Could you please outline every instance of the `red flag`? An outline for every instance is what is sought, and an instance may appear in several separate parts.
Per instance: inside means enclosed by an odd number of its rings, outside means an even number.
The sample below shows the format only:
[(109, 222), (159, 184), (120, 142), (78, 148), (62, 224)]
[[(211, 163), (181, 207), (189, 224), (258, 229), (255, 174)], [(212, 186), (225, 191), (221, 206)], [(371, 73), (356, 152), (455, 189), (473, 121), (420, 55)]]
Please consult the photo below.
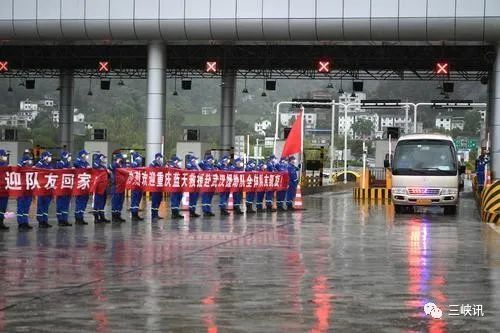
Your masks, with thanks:
[(293, 125), (285, 142), (285, 144), (282, 153), (282, 157), (284, 157), (298, 153), (300, 153), (302, 148), (302, 135), (303, 129), (302, 131), (303, 107), (299, 115)]

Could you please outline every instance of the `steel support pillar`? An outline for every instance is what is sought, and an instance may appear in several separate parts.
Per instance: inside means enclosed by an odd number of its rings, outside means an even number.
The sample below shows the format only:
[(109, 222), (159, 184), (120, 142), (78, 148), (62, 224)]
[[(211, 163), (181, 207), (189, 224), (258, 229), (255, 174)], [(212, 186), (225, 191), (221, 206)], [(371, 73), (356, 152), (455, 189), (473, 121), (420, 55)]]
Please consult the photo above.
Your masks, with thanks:
[(60, 90), (60, 100), (59, 123), (59, 137), (60, 141), (59, 144), (62, 150), (72, 152), (73, 146), (73, 113), (74, 109), (73, 105), (74, 83), (73, 70), (62, 70), (60, 74), (59, 82)]
[(221, 147), (224, 152), (230, 152), (234, 145), (234, 119), (235, 107), (236, 85), (236, 71), (233, 69), (225, 69), (222, 74), (221, 87)]
[(147, 135), (146, 142), (146, 162), (149, 163), (154, 159), (154, 155), (159, 152), (164, 153), (164, 139), (166, 104), (166, 77), (165, 73), (166, 67), (166, 45), (162, 42), (155, 41), (148, 44), (147, 81), (147, 103), (146, 126)]
[(496, 44), (496, 59), (490, 76), (489, 99), (489, 111), (491, 111), (491, 116), (488, 118), (492, 121), (488, 124), (489, 128), (490, 157), (491, 159), (491, 175), (492, 179), (500, 179), (500, 85), (500, 44)]

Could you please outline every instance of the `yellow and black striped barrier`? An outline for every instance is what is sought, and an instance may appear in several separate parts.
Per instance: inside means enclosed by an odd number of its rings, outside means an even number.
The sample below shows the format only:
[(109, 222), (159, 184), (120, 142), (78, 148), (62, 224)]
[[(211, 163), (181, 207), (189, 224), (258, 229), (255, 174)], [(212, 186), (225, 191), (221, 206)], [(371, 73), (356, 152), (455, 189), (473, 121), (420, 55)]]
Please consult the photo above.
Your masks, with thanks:
[(389, 199), (391, 196), (391, 190), (386, 188), (362, 188), (356, 187), (353, 189), (354, 193), (354, 198), (357, 199), (379, 199), (377, 200), (385, 199)]
[(496, 182), (490, 185), (485, 186), (480, 196), (480, 202), (481, 220), (484, 222), (491, 223), (500, 224), (500, 181), (496, 181)]

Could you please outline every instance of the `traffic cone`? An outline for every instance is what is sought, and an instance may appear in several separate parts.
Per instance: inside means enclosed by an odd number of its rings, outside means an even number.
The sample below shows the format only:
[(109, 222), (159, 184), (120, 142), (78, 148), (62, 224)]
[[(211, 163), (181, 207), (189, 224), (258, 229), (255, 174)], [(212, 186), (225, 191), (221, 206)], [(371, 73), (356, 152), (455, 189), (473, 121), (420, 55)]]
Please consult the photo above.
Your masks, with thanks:
[(188, 211), (189, 209), (189, 192), (183, 192), (183, 196), (181, 202), (181, 210), (184, 211)]
[(301, 188), (300, 183), (297, 188), (296, 196), (295, 199), (294, 204), (294, 208), (299, 209), (303, 209), (303, 203), (302, 199)]
[(228, 200), (227, 209), (229, 210), (233, 210), (234, 208), (234, 203), (233, 194), (234, 193), (230, 192)]

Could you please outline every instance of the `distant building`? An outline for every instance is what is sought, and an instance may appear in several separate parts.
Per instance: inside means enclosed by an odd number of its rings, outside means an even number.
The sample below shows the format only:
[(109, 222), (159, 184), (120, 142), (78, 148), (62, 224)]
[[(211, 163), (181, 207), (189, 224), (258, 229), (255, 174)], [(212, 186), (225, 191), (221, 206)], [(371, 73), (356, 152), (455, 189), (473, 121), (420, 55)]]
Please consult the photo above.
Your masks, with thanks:
[[(74, 111), (73, 118), (73, 122), (77, 123), (81, 123), (85, 122), (85, 116), (84, 114), (79, 112), (79, 109), (75, 108)], [(51, 117), (52, 121), (57, 128), (60, 120), (60, 114), (59, 110), (55, 110), (51, 111)]]
[(38, 109), (38, 103), (35, 103), (30, 100), (31, 99), (27, 99), (25, 100), (20, 102), (20, 106), (19, 110), (22, 111), (37, 111)]
[[(361, 103), (361, 101), (366, 99), (366, 93), (358, 92), (348, 93), (346, 92), (340, 95), (339, 96), (339, 103), (346, 104), (350, 104)], [(349, 106), (348, 111), (362, 112), (362, 109), (360, 105), (358, 106)], [(343, 110), (343, 108), (341, 108), (341, 113)]]
[(272, 124), (271, 121), (267, 120), (261, 120), (261, 121), (254, 123), (254, 131), (258, 133), (260, 135), (265, 135), (266, 133), (265, 131), (269, 129), (270, 128)]
[(435, 128), (439, 128), (447, 130), (459, 129), (462, 130), (464, 129), (464, 117), (451, 116), (447, 115), (439, 114), (436, 117), (435, 124)]
[(481, 121), (483, 124), (486, 120), (486, 110), (479, 110), (480, 115), (481, 119)]
[[(295, 121), (299, 113), (297, 112), (290, 112), (288, 113), (280, 113), (280, 122), (282, 126), (287, 127), (291, 127)], [(317, 114), (315, 113), (304, 113), (304, 120), (305, 128), (308, 129), (315, 129), (317, 126)]]
[(217, 113), (217, 108), (213, 107), (202, 107), (201, 112), (202, 115), (212, 115)]

